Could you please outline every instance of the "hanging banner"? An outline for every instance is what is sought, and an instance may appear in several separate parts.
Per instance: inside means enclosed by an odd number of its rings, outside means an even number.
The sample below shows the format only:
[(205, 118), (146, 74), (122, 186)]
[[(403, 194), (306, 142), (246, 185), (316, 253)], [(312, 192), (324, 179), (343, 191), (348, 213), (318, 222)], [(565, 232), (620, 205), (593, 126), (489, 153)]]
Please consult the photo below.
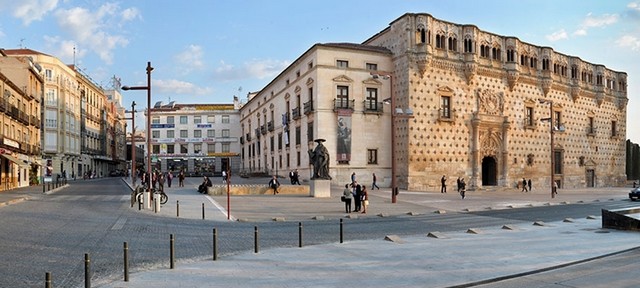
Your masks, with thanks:
[(351, 134), (352, 110), (339, 110), (337, 114), (338, 119), (337, 120), (337, 158), (336, 156), (337, 161), (350, 161), (351, 155)]

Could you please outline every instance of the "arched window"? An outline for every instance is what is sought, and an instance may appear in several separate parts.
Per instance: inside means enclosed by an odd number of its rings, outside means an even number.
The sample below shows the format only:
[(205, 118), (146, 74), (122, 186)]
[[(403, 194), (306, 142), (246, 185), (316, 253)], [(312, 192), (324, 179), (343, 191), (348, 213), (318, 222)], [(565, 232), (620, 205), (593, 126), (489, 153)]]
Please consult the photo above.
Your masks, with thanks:
[(464, 52), (467, 53), (473, 53), (473, 41), (470, 39), (465, 39), (464, 42)]

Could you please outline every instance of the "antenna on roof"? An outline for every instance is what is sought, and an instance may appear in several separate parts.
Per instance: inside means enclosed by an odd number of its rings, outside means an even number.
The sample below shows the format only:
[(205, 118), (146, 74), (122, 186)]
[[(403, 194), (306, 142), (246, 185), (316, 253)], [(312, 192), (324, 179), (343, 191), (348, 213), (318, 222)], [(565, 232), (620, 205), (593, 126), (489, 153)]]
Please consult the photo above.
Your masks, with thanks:
[(19, 47), (20, 49), (24, 49), (25, 48), (24, 45), (23, 46), (25, 40), (26, 40), (25, 38), (21, 38), (20, 40)]
[(73, 64), (75, 67), (76, 63), (76, 47), (74, 44), (73, 49)]

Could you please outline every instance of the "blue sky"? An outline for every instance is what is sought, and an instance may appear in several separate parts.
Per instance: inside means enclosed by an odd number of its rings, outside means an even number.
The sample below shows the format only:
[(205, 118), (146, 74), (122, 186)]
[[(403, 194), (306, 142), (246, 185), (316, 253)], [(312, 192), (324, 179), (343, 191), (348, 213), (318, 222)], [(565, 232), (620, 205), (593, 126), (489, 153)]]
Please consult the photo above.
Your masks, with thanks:
[[(517, 0), (486, 0), (482, 1), (460, 0), (336, 0), (314, 1), (292, 0), (184, 0), (138, 0), (116, 1), (78, 0), (0, 0), (0, 47), (10, 49), (22, 47), (37, 50), (57, 57), (70, 64), (74, 62), (102, 87), (109, 87), (111, 77), (116, 76), (126, 85), (146, 85), (146, 61), (152, 61), (152, 102), (175, 100), (181, 103), (230, 103), (234, 94), (245, 100), (247, 92), (259, 90), (294, 60), (315, 43), (340, 42), (360, 43), (381, 30), (404, 13), (428, 13), (439, 19), (462, 24), (474, 24), (482, 30), (506, 36), (513, 36), (532, 44), (551, 47), (556, 51), (628, 73), (628, 116), (627, 137), (640, 144), (640, 0)], [(146, 93), (130, 91), (123, 92), (125, 108), (135, 99), (139, 110), (146, 106)]]

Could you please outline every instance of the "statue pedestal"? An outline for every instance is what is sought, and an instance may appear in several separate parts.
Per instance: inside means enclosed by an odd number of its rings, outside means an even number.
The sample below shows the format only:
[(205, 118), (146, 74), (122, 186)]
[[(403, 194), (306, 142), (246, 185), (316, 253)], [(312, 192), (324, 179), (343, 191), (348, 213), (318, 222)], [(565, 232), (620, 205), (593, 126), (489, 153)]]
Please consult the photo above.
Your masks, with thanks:
[(311, 180), (310, 181), (310, 196), (314, 197), (315, 198), (329, 198), (331, 195), (331, 183), (330, 185), (331, 180), (317, 179), (313, 179)]

